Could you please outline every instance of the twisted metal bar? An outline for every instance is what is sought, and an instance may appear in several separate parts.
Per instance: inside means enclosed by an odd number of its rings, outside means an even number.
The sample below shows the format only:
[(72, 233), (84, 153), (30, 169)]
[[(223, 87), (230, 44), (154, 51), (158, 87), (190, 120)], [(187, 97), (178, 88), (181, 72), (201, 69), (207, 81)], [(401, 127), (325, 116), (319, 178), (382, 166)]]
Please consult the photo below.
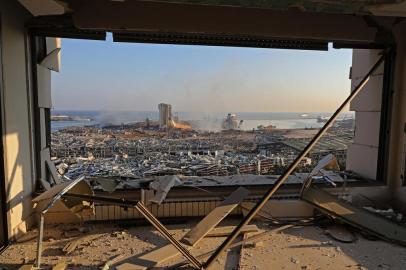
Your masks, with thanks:
[(370, 79), (370, 77), (385, 60), (385, 55), (382, 55), (371, 69), (347, 98), (339, 107), (331, 117), (290, 165), (283, 175), (281, 175), (275, 183), (264, 195), (261, 199), (251, 210), (247, 215), (225, 240), (217, 249), (204, 265), (204, 269), (209, 269), (216, 259), (220, 256), (222, 252), (228, 248), (238, 235), (244, 226), (248, 224), (252, 219), (262, 208), (272, 196), (286, 180), (298, 165), (302, 159), (306, 156), (328, 129), (347, 105), (358, 95)]

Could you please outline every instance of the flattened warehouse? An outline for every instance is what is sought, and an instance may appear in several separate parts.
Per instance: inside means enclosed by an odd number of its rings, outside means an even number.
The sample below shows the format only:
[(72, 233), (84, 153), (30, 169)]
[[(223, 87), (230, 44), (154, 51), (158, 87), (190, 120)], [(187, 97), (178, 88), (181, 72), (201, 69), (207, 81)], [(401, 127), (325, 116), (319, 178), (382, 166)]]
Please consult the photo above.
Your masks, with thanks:
[[(146, 269), (191, 267), (195, 269), (268, 269), (271, 265), (276, 269), (343, 269), (404, 269), (406, 265), (405, 189), (406, 157), (406, 1), (400, 1), (288, 1), (264, 1), (256, 3), (245, 1), (179, 1), (37, 0), (0, 1), (0, 98), (2, 141), (0, 200), (0, 269)], [(101, 179), (80, 173), (69, 178), (62, 176), (51, 157), (50, 112), (52, 107), (51, 73), (60, 69), (61, 38), (105, 40), (107, 32), (111, 33), (115, 42), (225, 46), (311, 50), (329, 50), (328, 46), (352, 49), (351, 86), (348, 99), (337, 109), (337, 115), (348, 105), (355, 114), (354, 134), (330, 134), (327, 130), (338, 116), (334, 113), (322, 129), (306, 139), (287, 139), (279, 141), (275, 133), (251, 149), (266, 151), (268, 143), (277, 143), (294, 151), (294, 155), (285, 168), (276, 175), (258, 171), (258, 164), (247, 164), (248, 174), (228, 175), (217, 170), (210, 176), (211, 165), (200, 175), (139, 175), (125, 178), (109, 177)], [(294, 171), (306, 156), (318, 160), (305, 174)], [(345, 172), (337, 169), (344, 159), (346, 165)], [(115, 171), (113, 167), (107, 166), (107, 175)], [(335, 156), (320, 150), (331, 149)]]

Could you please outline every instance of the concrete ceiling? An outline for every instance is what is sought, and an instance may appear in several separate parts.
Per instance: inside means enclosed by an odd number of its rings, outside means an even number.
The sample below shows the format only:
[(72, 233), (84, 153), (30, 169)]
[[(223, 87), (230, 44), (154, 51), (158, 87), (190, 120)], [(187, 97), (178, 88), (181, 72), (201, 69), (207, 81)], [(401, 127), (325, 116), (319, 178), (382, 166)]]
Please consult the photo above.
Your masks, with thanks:
[[(342, 0), (338, 1), (328, 0), (145, 0), (141, 1), (135, 0), (97, 0), (92, 2), (96, 6), (93, 8), (97, 9), (97, 2), (121, 2), (124, 6), (130, 2), (147, 2), (201, 5), (239, 7), (277, 10), (281, 11), (292, 10), (307, 12), (314, 12), (335, 14), (367, 15), (401, 17), (406, 17), (406, 0)], [(19, 2), (27, 8), (34, 16), (51, 15), (57, 15), (61, 14), (61, 8), (66, 13), (75, 13), (75, 8), (89, 1), (66, 0), (19, 0)]]
[(406, 16), (406, 0), (360, 0), (356, 1), (350, 0), (342, 0), (338, 1), (326, 0), (154, 0), (154, 2), (160, 2), (181, 3), (206, 5), (227, 6), (280, 10), (295, 10), (311, 12), (317, 12), (339, 14), (370, 15), (385, 16)]
[[(355, 43), (370, 46), (392, 44), (391, 31), (400, 22), (406, 17), (406, 0), (343, 0), (339, 1), (323, 0), (157, 0), (18, 0), (29, 10), (35, 7), (36, 16), (27, 25), (36, 35), (80, 38), (103, 39), (106, 32), (112, 32), (114, 41), (208, 45), (213, 44), (262, 47), (295, 46), (317, 49), (324, 48), (326, 42), (341, 43), (344, 47)], [(300, 44), (293, 44), (291, 40), (301, 40)], [(61, 8), (65, 11), (61, 15)], [(288, 41), (285, 46), (284, 39)], [(43, 13), (39, 7), (43, 7)]]

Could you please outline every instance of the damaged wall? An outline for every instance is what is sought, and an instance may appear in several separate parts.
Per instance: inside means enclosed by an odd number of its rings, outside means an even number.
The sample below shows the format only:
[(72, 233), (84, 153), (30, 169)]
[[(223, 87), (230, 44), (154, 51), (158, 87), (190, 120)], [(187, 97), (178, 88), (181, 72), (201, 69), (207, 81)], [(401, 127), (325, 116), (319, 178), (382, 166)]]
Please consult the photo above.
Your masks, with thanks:
[(60, 67), (60, 58), (61, 40), (58, 38), (45, 38), (45, 43), (46, 47), (44, 52), (46, 55), (42, 60), (37, 63), (35, 72), (37, 76), (38, 102), (35, 109), (39, 114), (39, 131), (35, 134), (41, 137), (37, 145), (41, 152), (40, 163), (40, 175), (38, 176), (43, 186), (46, 188), (50, 188), (49, 182), (50, 178), (45, 164), (47, 160), (50, 161), (50, 155), (48, 131), (48, 116), (52, 107), (51, 84), (51, 70), (59, 71)]
[[(395, 70), (393, 88), (389, 151), (388, 170), (388, 174), (384, 180), (390, 188), (393, 206), (404, 213), (406, 209), (405, 171), (406, 161), (406, 72), (406, 21), (402, 21), (393, 27), (393, 32), (396, 43), (396, 51)], [(366, 177), (374, 179), (380, 164), (377, 163), (378, 154), (379, 132), (379, 126), (382, 97), (382, 74), (383, 68), (380, 71), (373, 75), (364, 90), (351, 104), (350, 110), (356, 111), (356, 127), (354, 143), (348, 147), (347, 162), (348, 169), (352, 170)], [(352, 88), (360, 79), (361, 73), (367, 71), (379, 57), (376, 50), (354, 50), (352, 72)]]
[[(379, 142), (381, 107), (382, 100), (383, 72), (383, 63), (378, 70), (372, 75), (369, 81), (363, 90), (350, 104), (350, 110), (355, 112), (355, 131), (354, 142), (348, 146), (347, 155), (347, 169), (355, 172), (366, 178), (372, 179), (376, 180)], [(367, 73), (380, 57), (380, 50), (366, 49), (353, 49), (351, 80), (351, 89), (353, 90), (360, 82)]]
[(0, 1), (1, 28), (2, 82), (2, 108), (3, 132), (5, 179), (6, 192), (8, 225), (9, 237), (13, 237), (26, 230), (30, 223), (32, 214), (31, 195), (34, 189), (32, 158), (31, 125), (29, 91), (29, 56), (27, 53), (27, 37), (25, 27), (25, 21), (32, 16), (20, 5), (15, 1)]
[(406, 155), (405, 151), (406, 141), (406, 132), (405, 128), (406, 122), (406, 34), (406, 21), (401, 21), (394, 29), (397, 46), (397, 50), (395, 70), (395, 77), (393, 103), (391, 125), (389, 167), (388, 185), (395, 191), (395, 204), (404, 211), (406, 211), (406, 191), (404, 186), (405, 182), (405, 164)]

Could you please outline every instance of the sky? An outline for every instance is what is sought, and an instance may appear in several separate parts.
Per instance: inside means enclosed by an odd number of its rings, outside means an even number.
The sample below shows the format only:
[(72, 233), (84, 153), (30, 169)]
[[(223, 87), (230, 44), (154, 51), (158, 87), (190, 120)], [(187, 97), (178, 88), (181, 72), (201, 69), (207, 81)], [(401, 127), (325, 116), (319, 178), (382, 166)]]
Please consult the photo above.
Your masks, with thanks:
[(142, 111), (154, 111), (161, 102), (172, 104), (173, 111), (210, 112), (333, 112), (350, 92), (349, 70), (351, 63), (351, 50), (329, 48), (329, 51), (314, 51), (203, 46), (161, 45), (113, 42), (110, 37), (105, 41), (62, 39), (61, 72), (52, 74), (52, 87), (53, 109), (58, 110)]

